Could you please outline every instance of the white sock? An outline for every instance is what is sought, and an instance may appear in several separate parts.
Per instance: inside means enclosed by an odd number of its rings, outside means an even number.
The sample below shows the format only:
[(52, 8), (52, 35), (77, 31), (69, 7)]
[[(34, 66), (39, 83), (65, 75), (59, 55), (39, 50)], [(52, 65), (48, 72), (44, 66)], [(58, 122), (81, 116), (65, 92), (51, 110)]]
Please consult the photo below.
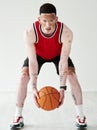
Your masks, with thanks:
[(22, 111), (23, 107), (17, 107), (16, 105), (15, 116), (15, 117), (19, 117), (22, 116)]
[(81, 118), (85, 117), (84, 116), (83, 109), (83, 105), (82, 104), (80, 105), (76, 105), (75, 107), (77, 116), (79, 116)]

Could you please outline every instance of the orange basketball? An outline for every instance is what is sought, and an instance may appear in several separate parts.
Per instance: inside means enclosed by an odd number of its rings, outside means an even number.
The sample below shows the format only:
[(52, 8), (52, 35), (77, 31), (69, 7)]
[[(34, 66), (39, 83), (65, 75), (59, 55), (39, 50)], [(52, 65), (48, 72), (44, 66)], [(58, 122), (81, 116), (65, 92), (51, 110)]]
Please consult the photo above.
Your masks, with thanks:
[(59, 94), (58, 90), (53, 87), (49, 86), (47, 86), (43, 87), (42, 89), (40, 89), (39, 93), (39, 97), (41, 98), (37, 99), (39, 104), (42, 109), (49, 111), (54, 109), (58, 107), (59, 103), (60, 94)]

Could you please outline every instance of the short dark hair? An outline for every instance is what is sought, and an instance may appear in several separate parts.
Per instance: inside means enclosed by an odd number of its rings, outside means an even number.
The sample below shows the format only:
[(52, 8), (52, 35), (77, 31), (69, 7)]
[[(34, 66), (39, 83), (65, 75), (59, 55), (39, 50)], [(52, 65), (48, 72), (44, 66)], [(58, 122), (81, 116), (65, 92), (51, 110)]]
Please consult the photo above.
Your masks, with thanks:
[(39, 12), (39, 14), (44, 13), (55, 13), (56, 16), (56, 7), (52, 4), (48, 3), (44, 3), (46, 4), (41, 5)]

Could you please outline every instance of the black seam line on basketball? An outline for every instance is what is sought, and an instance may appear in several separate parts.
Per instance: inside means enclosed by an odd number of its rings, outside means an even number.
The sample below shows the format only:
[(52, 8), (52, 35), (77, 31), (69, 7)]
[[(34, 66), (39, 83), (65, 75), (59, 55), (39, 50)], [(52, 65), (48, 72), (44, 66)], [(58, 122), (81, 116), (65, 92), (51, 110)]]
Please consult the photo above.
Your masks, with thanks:
[(51, 108), (53, 108), (53, 106), (50, 94), (52, 93), (49, 93), (48, 89), (46, 87), (46, 89), (49, 94), (48, 93), (50, 100), (51, 104)]
[(57, 102), (59, 102), (59, 101), (53, 93), (52, 95)]
[(47, 94), (44, 93), (46, 92), (42, 92), (42, 93), (46, 94), (40, 97), (46, 96), (45, 97), (45, 99), (42, 105), (42, 108), (44, 108), (47, 98)]
[(46, 97), (43, 104), (43, 109), (45, 106), (45, 104), (47, 99), (47, 95), (44, 97)]
[(53, 93), (52, 92), (48, 94), (46, 94), (43, 92), (41, 92), (45, 94), (46, 95), (41, 96), (41, 97), (51, 94), (57, 94), (57, 92)]
[(59, 94), (56, 92), (51, 94), (53, 95), (52, 96), (57, 102), (59, 105), (59, 101), (56, 97), (55, 94)]

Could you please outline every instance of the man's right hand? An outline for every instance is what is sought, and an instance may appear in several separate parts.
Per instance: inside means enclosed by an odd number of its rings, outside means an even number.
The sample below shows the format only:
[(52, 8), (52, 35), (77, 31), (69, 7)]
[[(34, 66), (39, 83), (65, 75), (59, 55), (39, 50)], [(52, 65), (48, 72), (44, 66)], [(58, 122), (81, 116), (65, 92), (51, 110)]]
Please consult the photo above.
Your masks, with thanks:
[(33, 98), (35, 103), (38, 108), (40, 108), (40, 106), (38, 102), (37, 101), (37, 100), (39, 97), (38, 91), (36, 87), (34, 87), (32, 88), (33, 94)]

